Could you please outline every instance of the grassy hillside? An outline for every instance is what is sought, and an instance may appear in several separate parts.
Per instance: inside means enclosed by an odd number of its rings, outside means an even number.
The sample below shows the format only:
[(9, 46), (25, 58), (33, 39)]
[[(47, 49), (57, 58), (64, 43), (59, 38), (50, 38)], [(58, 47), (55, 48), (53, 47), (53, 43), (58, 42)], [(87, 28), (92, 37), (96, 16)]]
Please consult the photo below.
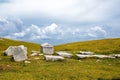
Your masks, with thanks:
[(97, 40), (89, 41), (81, 42), (77, 42), (65, 44), (55, 46), (55, 50), (58, 51), (60, 50), (65, 51), (81, 51), (79, 50), (88, 51), (92, 51), (96, 53), (103, 54), (111, 54), (115, 53), (113, 54), (118, 53), (120, 54), (120, 38), (115, 38), (113, 39), (109, 39)]
[(20, 41), (7, 39), (3, 38), (1, 38), (0, 41), (0, 52), (2, 52), (8, 48), (9, 46), (13, 46), (24, 45), (26, 48), (27, 46), (28, 52), (29, 53), (30, 53), (32, 49), (33, 50), (40, 50), (40, 45), (38, 44), (27, 42)]
[[(41, 58), (38, 60), (32, 59), (30, 64), (27, 64), (23, 62), (17, 62), (11, 61), (11, 57), (5, 56), (4, 57), (3, 52), (8, 46), (19, 45), (25, 45), (28, 49), (28, 53), (30, 56), (30, 51), (33, 50), (39, 50), (39, 44), (35, 44), (21, 41), (18, 41), (6, 39), (0, 39), (0, 80), (120, 80), (120, 60), (119, 58), (113, 59), (100, 59), (100, 62), (95, 62), (99, 59), (94, 58), (82, 59), (83, 60), (71, 59), (65, 59), (65, 61), (61, 62), (46, 62), (43, 58), (42, 56), (34, 56)], [(55, 47), (56, 50), (71, 50), (71, 51), (75, 50), (77, 51), (82, 48), (83, 49), (90, 49), (87, 47), (85, 48), (85, 45), (88, 46), (92, 43), (87, 42), (83, 43), (79, 43), (82, 45), (82, 44), (84, 45), (83, 48), (80, 45), (80, 47), (75, 49), (75, 48), (69, 47), (69, 49), (65, 49), (67, 48), (68, 44), (65, 45), (67, 45), (65, 48), (65, 46), (63, 47), (62, 45), (58, 46)], [(112, 39), (115, 41), (116, 44), (116, 40), (118, 43), (120, 39)], [(76, 46), (74, 44), (70, 44), (69, 45), (73, 45)], [(94, 48), (90, 48), (91, 51)], [(95, 41), (90, 41), (93, 43)], [(114, 42), (110, 42), (113, 43), (115, 43)], [(96, 46), (95, 49), (97, 49)], [(88, 43), (89, 45), (86, 44)], [(117, 45), (118, 46), (119, 42)], [(78, 46), (77, 43), (76, 45)], [(103, 44), (102, 42), (101, 44)], [(107, 40), (106, 41), (107, 43)], [(108, 41), (109, 43), (109, 40)]]

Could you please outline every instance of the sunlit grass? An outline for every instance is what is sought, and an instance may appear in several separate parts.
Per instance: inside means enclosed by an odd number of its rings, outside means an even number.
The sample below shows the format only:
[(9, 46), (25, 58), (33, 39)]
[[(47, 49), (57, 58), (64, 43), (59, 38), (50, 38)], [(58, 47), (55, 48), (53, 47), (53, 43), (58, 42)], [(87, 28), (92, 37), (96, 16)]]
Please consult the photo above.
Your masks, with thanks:
[(63, 51), (69, 51), (73, 52), (74, 51), (75, 52), (76, 50), (76, 52), (81, 50), (86, 51), (92, 51), (96, 53), (97, 54), (114, 54), (118, 53), (116, 54), (120, 53), (120, 38), (116, 38), (114, 39), (110, 39), (96, 40), (91, 41), (79, 42), (64, 44), (55, 46), (55, 50), (58, 51), (62, 50)]
[[(34, 56), (40, 58), (40, 60), (34, 60), (33, 57), (29, 57), (32, 59), (30, 64), (26, 64), (23, 62), (15, 62), (11, 60), (11, 57), (3, 55), (3, 51), (9, 46), (20, 45), (25, 45), (28, 49), (28, 57), (31, 53), (31, 50), (38, 50), (40, 49), (40, 45), (26, 42), (4, 39), (3, 41), (0, 41), (0, 58), (2, 58), (0, 61), (0, 80), (105, 80), (120, 79), (120, 60), (119, 58), (113, 59), (100, 59), (99, 58), (100, 62), (95, 62), (99, 59), (94, 58), (90, 58), (79, 60), (77, 58), (67, 59), (66, 57), (65, 61), (59, 62), (61, 61), (53, 62), (46, 62), (43, 58), (43, 56)], [(99, 41), (95, 44), (91, 47), (89, 47), (93, 42), (91, 41), (86, 43), (69, 44), (69, 47), (71, 44), (75, 47), (73, 48), (68, 48), (71, 52), (77, 51), (85, 49), (88, 50), (93, 50), (95, 48), (95, 52), (96, 51), (100, 49), (103, 51), (107, 51), (105, 49), (108, 51), (112, 51), (113, 46), (114, 48), (116, 48), (117, 51), (119, 51), (119, 47), (118, 47), (120, 39), (113, 39), (112, 43), (114, 43), (112, 47), (110, 49), (108, 46), (110, 46), (112, 44), (108, 44), (103, 41), (104, 43), (104, 45), (101, 45), (101, 47), (100, 46), (100, 41)], [(66, 45), (56, 46), (55, 49), (56, 50), (58, 51), (63, 49), (67, 49), (67, 44)], [(99, 44), (98, 48), (97, 46), (97, 43)], [(79, 44), (79, 48), (74, 48), (78, 47)], [(105, 48), (101, 48), (104, 46)], [(106, 47), (105, 46), (108, 45)], [(107, 40), (106, 41), (107, 43)], [(108, 41), (109, 43), (109, 40)]]

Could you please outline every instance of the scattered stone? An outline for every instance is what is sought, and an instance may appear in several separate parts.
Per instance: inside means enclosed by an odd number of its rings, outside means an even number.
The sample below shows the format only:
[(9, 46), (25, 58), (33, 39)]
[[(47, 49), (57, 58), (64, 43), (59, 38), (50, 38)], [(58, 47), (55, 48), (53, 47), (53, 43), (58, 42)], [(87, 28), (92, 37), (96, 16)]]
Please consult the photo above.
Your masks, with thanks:
[(24, 63), (32, 63), (29, 61), (24, 61)]
[(22, 61), (27, 59), (27, 48), (22, 45), (20, 46), (16, 46), (14, 49), (13, 55), (13, 59), (16, 61)]
[(38, 54), (34, 52), (34, 53), (31, 54), (31, 56), (37, 56)]
[(63, 61), (64, 59), (64, 57), (60, 56), (47, 55), (45, 55), (45, 60), (48, 61)]
[(53, 46), (47, 43), (45, 43), (41, 45), (41, 53), (47, 54), (51, 54), (50, 55), (54, 53), (54, 49)]
[(37, 60), (41, 59), (38, 57), (33, 58), (36, 60)]
[(91, 57), (92, 57), (92, 55), (88, 55), (76, 54), (76, 56), (80, 59)]
[(108, 55), (107, 55), (92, 55), (93, 57), (102, 58), (116, 58)]
[(73, 56), (72, 54), (66, 52), (60, 51), (61, 52), (56, 52), (57, 54), (63, 57), (65, 57), (69, 58)]
[(120, 58), (120, 54), (113, 54), (112, 56), (116, 58)]
[(97, 62), (102, 62), (99, 60), (99, 59), (95, 61)]
[(78, 53), (85, 55), (93, 55), (95, 53), (88, 51), (81, 51)]
[(81, 62), (83, 61), (79, 60), (77, 61)]

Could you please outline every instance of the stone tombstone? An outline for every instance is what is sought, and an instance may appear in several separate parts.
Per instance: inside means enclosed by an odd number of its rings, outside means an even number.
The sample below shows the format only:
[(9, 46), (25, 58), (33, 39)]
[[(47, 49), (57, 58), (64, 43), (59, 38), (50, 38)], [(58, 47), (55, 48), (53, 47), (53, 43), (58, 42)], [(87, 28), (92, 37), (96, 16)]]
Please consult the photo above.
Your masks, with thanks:
[(54, 52), (54, 48), (51, 44), (45, 43), (41, 45), (41, 53), (48, 54), (53, 54)]
[(18, 46), (17, 45), (14, 49), (13, 55), (13, 59), (16, 61), (22, 61), (27, 59), (27, 48), (22, 45)]

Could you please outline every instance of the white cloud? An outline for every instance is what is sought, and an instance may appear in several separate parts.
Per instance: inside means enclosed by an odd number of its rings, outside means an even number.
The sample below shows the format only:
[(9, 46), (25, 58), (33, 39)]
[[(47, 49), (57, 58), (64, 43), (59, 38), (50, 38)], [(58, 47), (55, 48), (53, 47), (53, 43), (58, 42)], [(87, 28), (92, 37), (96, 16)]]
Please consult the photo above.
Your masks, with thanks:
[(1, 12), (0, 15), (4, 16), (8, 15), (23, 17), (46, 17), (60, 20), (64, 21), (68, 20), (66, 21), (99, 21), (107, 19), (114, 14), (113, 11), (116, 10), (115, 7), (120, 2), (117, 0), (104, 0), (106, 1), (100, 0), (101, 1), (95, 0), (10, 0), (10, 2), (8, 3), (2, 3), (0, 4), (0, 8)]
[[(35, 25), (36, 24), (32, 24), (29, 26), (23, 25), (24, 23), (19, 19), (11, 19), (7, 18), (5, 19), (0, 19), (0, 35), (1, 37), (5, 37), (15, 39), (28, 41), (39, 42), (47, 42), (45, 41), (52, 43), (50, 42), (54, 42), (54, 44), (66, 42), (77, 41), (83, 40), (96, 39), (110, 37), (108, 36), (114, 37), (114, 35), (108, 33), (112, 33), (107, 31), (102, 27), (100, 26), (94, 26), (90, 28), (73, 27), (66, 27), (59, 25), (58, 25), (55, 23), (53, 23), (47, 26), (43, 26), (43, 27)], [(23, 27), (25, 28), (22, 28)]]
[(106, 37), (107, 35), (107, 33), (102, 27), (98, 26), (94, 26), (96, 27), (92, 27), (87, 31), (89, 36), (94, 37)]

